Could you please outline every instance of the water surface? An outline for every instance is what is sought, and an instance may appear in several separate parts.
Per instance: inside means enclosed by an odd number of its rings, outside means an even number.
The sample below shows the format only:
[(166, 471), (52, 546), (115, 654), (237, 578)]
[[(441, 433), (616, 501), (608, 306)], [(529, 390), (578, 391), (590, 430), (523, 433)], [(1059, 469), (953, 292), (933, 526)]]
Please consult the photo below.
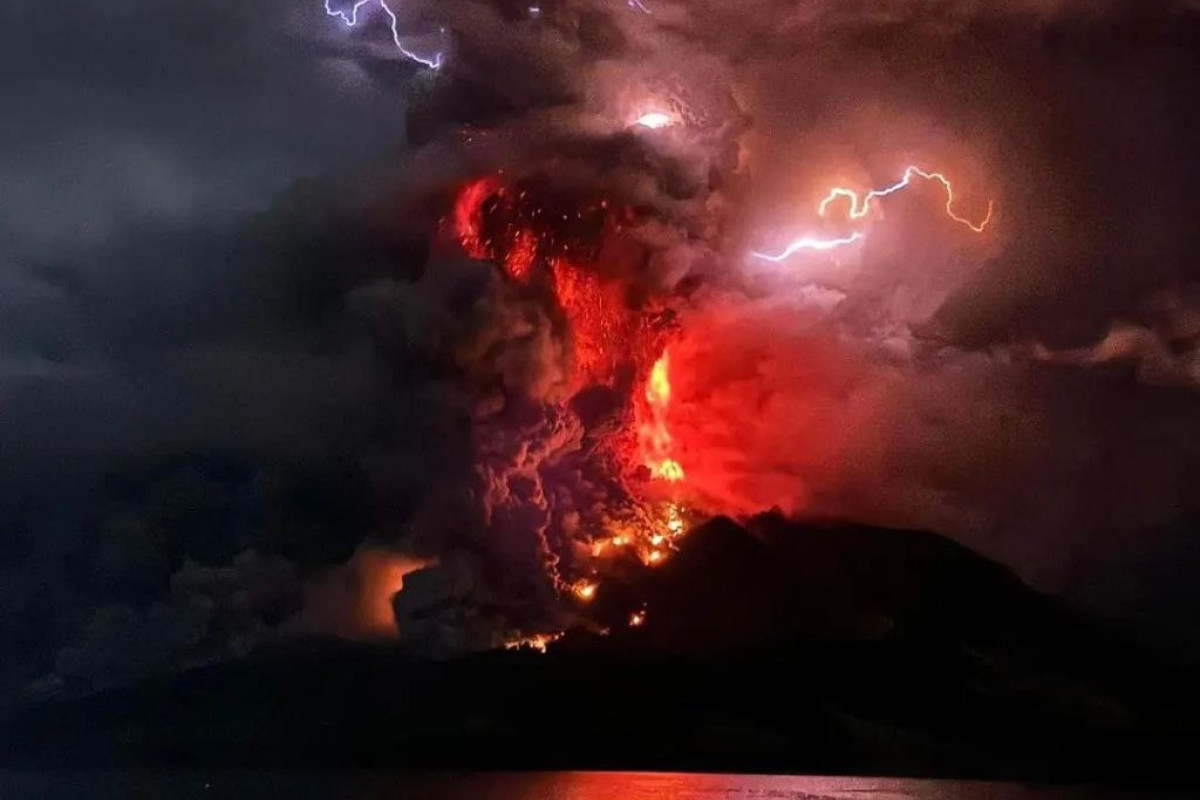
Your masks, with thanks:
[(0, 775), (0, 798), (88, 798), (92, 800), (175, 800), (241, 798), (257, 800), (519, 800), (1177, 800), (1200, 796), (1191, 792), (1154, 792), (1137, 789), (1117, 790), (1028, 786), (1016, 784), (869, 778), (749, 776), (661, 773), (602, 773), (598, 772), (426, 774), (342, 773), (306, 773), (167, 771), (157, 772), (43, 773), (9, 773)]

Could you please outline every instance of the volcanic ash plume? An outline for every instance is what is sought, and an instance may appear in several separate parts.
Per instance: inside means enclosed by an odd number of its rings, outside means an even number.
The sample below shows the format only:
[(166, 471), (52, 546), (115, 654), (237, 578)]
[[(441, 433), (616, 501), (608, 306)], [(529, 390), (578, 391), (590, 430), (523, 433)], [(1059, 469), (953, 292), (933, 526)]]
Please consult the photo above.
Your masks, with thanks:
[[(1050, 58), (1029, 34), (1045, 24), (1070, 25), (1069, 4), (1019, 3), (991, 9), (968, 3), (855, 4), (696, 3), (549, 2), (534, 6), (449, 0), (408, 14), (444, 28), (453, 42), (411, 97), (409, 135), (418, 145), (389, 202), (413, 226), (428, 221), (430, 259), (416, 283), (398, 290), (409, 330), (459, 401), (470, 439), (471, 467), (407, 522), (405, 546), (436, 564), (409, 574), (395, 602), (402, 637), (439, 651), (536, 641), (586, 617), (589, 603), (624, 563), (652, 566), (672, 557), (692, 520), (717, 513), (745, 517), (774, 507), (794, 515), (833, 515), (983, 538), (1002, 526), (1016, 487), (1004, 475), (1039, 473), (1085, 492), (1086, 479), (1055, 454), (1077, 438), (1058, 424), (1073, 412), (1052, 401), (1037, 363), (1056, 360), (1030, 344), (969, 340), (1025, 288), (1046, 277), (1071, 230), (1050, 178), (1034, 178), (1046, 155), (1012, 150), (1044, 122), (1037, 110), (1011, 109), (1009, 84)], [(1038, 528), (1063, 523), (1049, 505), (1031, 510)], [(1007, 247), (1023, 272), (996, 280)], [(980, 52), (977, 35), (1019, 44)], [(439, 209), (437, 221), (408, 210)], [(1034, 88), (1053, 99), (1061, 86)], [(943, 80), (947, 62), (962, 68)]]

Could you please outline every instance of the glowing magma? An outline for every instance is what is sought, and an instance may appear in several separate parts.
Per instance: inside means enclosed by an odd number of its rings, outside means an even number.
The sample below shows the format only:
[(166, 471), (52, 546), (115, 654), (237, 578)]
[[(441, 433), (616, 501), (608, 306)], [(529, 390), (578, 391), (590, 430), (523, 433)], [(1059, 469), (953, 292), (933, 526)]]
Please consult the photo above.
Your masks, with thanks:
[(650, 419), (643, 422), (640, 433), (645, 462), (653, 477), (673, 483), (684, 479), (684, 469), (673, 456), (673, 440), (667, 425), (666, 419), (671, 397), (671, 390), (669, 374), (669, 355), (666, 351), (654, 364), (646, 384), (645, 397), (650, 413)]
[(562, 637), (564, 633), (557, 632), (544, 634), (540, 633), (528, 636), (515, 636), (504, 641), (503, 645), (506, 650), (520, 650), (524, 649), (533, 650), (545, 654), (548, 646)]
[[(555, 322), (568, 334), (572, 357), (568, 396), (602, 385), (622, 394), (627, 404), (590, 455), (613, 482), (607, 490), (619, 511), (594, 515), (584, 534), (592, 559), (635, 558), (651, 568), (666, 563), (686, 533), (691, 514), (681, 503), (685, 473), (667, 422), (672, 395), (669, 354), (663, 345), (672, 327), (656, 298), (642, 298), (636, 306), (629, 298), (626, 280), (643, 260), (644, 252), (619, 233), (630, 212), (602, 198), (580, 197), (536, 178), (509, 181), (487, 175), (466, 183), (459, 191), (446, 226), (468, 257), (489, 261), (523, 296), (540, 298), (553, 305)], [(583, 605), (596, 598), (604, 568), (600, 564), (568, 564), (564, 571), (556, 563), (546, 565), (559, 594)], [(504, 641), (508, 648), (544, 650), (558, 635), (521, 630)]]
[[(952, 183), (941, 172), (930, 172), (911, 165), (905, 171), (901, 180), (885, 188), (870, 190), (864, 194), (844, 187), (834, 187), (818, 204), (818, 215), (825, 217), (831, 205), (842, 199), (849, 204), (848, 219), (856, 221), (866, 218), (870, 212), (872, 201), (892, 195), (910, 186), (916, 178), (938, 182), (946, 192), (945, 212), (950, 219), (976, 233), (983, 233), (990, 223), (994, 213), (994, 203), (989, 201), (987, 213), (982, 220), (976, 223), (954, 211), (955, 197)], [(853, 244), (865, 238), (866, 232), (857, 231), (841, 237), (824, 238), (807, 235), (793, 240), (779, 253), (752, 252), (753, 256), (761, 260), (780, 262), (801, 251), (829, 251)]]
[(376, 3), (389, 19), (389, 27), (394, 44), (402, 55), (435, 71), (443, 65), (443, 53), (439, 52), (431, 57), (423, 56), (405, 47), (398, 29), (398, 18), (386, 0), (355, 0), (354, 4), (348, 9), (337, 10), (333, 6), (333, 0), (325, 0), (325, 10), (327, 15), (341, 19), (348, 28), (356, 27), (359, 21), (359, 13), (365, 6)]

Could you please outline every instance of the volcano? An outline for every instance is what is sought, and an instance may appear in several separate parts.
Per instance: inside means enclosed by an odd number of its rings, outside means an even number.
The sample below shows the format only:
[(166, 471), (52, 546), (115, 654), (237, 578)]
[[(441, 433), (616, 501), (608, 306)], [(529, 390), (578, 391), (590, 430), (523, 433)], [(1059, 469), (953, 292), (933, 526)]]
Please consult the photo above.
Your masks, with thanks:
[[(1024, 585), (1008, 571), (937, 535), (828, 523), (795, 523), (765, 514), (741, 525), (720, 517), (692, 531), (683, 550), (659, 567), (638, 567), (599, 586), (589, 618), (540, 653), (530, 649), (502, 650), (442, 661), (419, 659), (397, 648), (306, 642), (236, 662), (81, 698), (25, 705), (7, 716), (4, 749), (11, 766), (75, 765), (244, 767), (573, 768), (935, 775), (1082, 780), (1161, 776), (1163, 764), (1181, 764), (1187, 709), (1197, 707), (1185, 668), (1169, 665)], [(633, 608), (641, 623), (623, 624)]]

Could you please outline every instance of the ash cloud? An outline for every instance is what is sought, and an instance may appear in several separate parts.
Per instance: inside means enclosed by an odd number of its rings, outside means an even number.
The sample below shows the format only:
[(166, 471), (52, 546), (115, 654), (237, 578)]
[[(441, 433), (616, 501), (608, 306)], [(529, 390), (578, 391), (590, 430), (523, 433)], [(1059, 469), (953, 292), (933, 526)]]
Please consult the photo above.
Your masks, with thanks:
[[(346, 32), (314, 7), (288, 11), (212, 1), (145, 12), (123, 3), (77, 8), (69, 29), (43, 4), (7, 4), (3, 57), (23, 91), (0, 159), (5, 213), (0, 218), (0, 364), (7, 516), (5, 649), (31, 653), (5, 682), (48, 672), (97, 684), (222, 656), (307, 629), (360, 636), (355, 611), (377, 615), (381, 599), (362, 552), (375, 545), (431, 564), (406, 576), (393, 604), (404, 640), (435, 653), (494, 645), (500, 636), (561, 622), (546, 563), (569, 575), (581, 535), (607, 518), (636, 514), (594, 459), (595, 443), (618, 425), (604, 390), (548, 411), (571, 394), (572, 340), (538, 297), (446, 246), (435, 230), (463, 181), (503, 170), (509, 181), (550, 175), (555, 190), (609, 196), (640, 209), (636, 253), (613, 269), (632, 295), (671, 294), (680, 322), (681, 442), (722, 456), (719, 471), (688, 465), (703, 499), (717, 509), (749, 514), (768, 506), (946, 532), (1006, 561), (1039, 583), (1094, 602), (1094, 585), (1133, 552), (1143, 582), (1161, 578), (1173, 551), (1134, 539), (1194, 511), (1186, 490), (1196, 470), (1192, 304), (1182, 293), (1198, 263), (1187, 188), (1196, 184), (1195, 113), (1181, 99), (1195, 89), (1195, 12), (1167, 3), (1053, 1), (860, 3), (656, 2), (645, 16), (618, 2), (546, 2), (535, 20), (523, 4), (458, 0), (405, 4), (404, 24), (451, 38), (450, 65), (434, 77), (399, 59), (376, 26)], [(943, 228), (924, 192), (890, 206), (861, 254), (840, 262), (800, 260), (774, 272), (745, 261), (745, 252), (801, 224), (815, 194), (834, 181), (877, 186), (911, 162), (935, 164), (1000, 207), (994, 235), (981, 244)], [(630, 132), (648, 102), (682, 117), (678, 129)], [(207, 585), (231, 586), (265, 600), (227, 609)], [(29, 53), (30, 31), (47, 33), (53, 49)], [(347, 613), (308, 614), (312, 596)], [(121, 663), (131, 631), (144, 643)]]
[(1195, 511), (1187, 486), (1195, 471), (1192, 351), (1187, 298), (1197, 262), (1189, 193), (1199, 165), (1188, 153), (1200, 120), (1177, 99), (1191, 93), (1198, 72), (1188, 44), (1197, 33), (1195, 13), (1177, 4), (969, 3), (813, 4), (743, 26), (731, 19), (747, 9), (736, 4), (695, 19), (693, 32), (731, 55), (731, 80), (754, 123), (743, 139), (747, 171), (735, 228), (743, 249), (785, 239), (815, 220), (810, 210), (830, 185), (886, 186), (909, 164), (935, 165), (953, 176), (966, 204), (997, 203), (994, 233), (980, 240), (946, 227), (937, 194), (923, 189), (888, 204), (860, 251), (832, 259), (798, 257), (782, 267), (751, 262), (719, 294), (694, 296), (672, 357), (682, 388), (678, 437), (698, 436), (693, 451), (718, 453), (711, 476), (703, 463), (689, 468), (689, 479), (710, 503), (742, 514), (771, 503), (799, 514), (833, 515), (946, 532), (1009, 564), (1037, 584), (1122, 614), (1135, 590), (1113, 604), (1096, 588), (1134, 553), (1157, 555), (1136, 560), (1139, 592), (1180, 569), (1146, 536)]

